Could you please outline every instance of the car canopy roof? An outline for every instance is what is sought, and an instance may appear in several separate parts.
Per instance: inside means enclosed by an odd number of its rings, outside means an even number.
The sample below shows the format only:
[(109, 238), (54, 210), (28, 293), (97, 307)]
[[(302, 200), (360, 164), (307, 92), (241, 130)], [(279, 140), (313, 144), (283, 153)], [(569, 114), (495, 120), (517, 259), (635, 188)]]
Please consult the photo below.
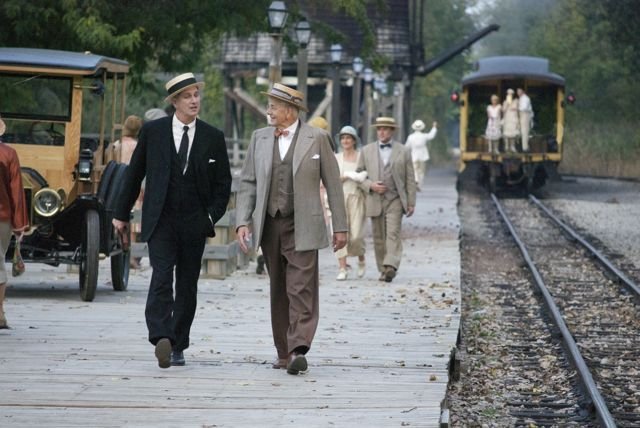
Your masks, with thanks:
[(119, 73), (127, 73), (129, 69), (129, 63), (123, 60), (95, 54), (88, 52), (76, 52), (44, 49), (22, 48), (0, 48), (0, 71), (17, 72), (29, 72), (62, 75), (94, 76), (101, 75), (105, 70), (108, 74)]
[(463, 86), (484, 81), (494, 80), (515, 79), (522, 79), (522, 78), (541, 81), (560, 86), (564, 86), (566, 80), (561, 76), (549, 71), (549, 61), (544, 58), (524, 56), (497, 56), (479, 59), (475, 65), (475, 71), (465, 76), (462, 80)]

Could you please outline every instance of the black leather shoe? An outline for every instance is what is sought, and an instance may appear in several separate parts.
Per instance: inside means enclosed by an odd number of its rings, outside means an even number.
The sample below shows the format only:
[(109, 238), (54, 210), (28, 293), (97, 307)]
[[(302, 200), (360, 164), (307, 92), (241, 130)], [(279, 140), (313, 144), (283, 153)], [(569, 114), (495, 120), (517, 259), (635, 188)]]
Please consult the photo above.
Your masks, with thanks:
[(184, 356), (183, 351), (172, 351), (171, 356), (171, 366), (184, 366), (185, 364), (185, 360)]
[(308, 367), (305, 355), (300, 354), (292, 353), (289, 358), (287, 366), (287, 373), (292, 375), (296, 375), (307, 370)]
[(159, 368), (169, 368), (171, 364), (171, 341), (167, 338), (162, 338), (156, 343), (155, 350), (155, 355), (158, 361)]

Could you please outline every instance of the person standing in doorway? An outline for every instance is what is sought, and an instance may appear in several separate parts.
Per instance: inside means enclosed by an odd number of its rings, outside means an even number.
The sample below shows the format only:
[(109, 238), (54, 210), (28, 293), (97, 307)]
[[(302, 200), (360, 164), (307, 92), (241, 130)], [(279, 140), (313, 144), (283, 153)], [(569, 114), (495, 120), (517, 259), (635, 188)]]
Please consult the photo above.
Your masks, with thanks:
[(311, 347), (319, 319), (319, 285), (318, 250), (329, 245), (327, 229), (324, 221), (320, 193), (320, 181), (324, 183), (332, 215), (333, 229), (333, 250), (337, 251), (346, 245), (348, 228), (339, 169), (331, 145), (331, 138), (326, 131), (310, 126), (299, 119), (299, 110), (307, 111), (302, 93), (279, 83), (274, 83), (268, 92), (262, 92), (269, 97), (267, 111), (269, 126), (253, 132), (241, 175), (241, 184), (236, 205), (237, 239), (243, 253), (261, 246), (270, 280), (271, 322), (274, 342), (278, 356), (272, 367), (286, 369), (289, 374), (296, 375), (309, 369), (306, 356)]
[(520, 133), (520, 128), (518, 110), (518, 99), (514, 98), (514, 90), (510, 88), (507, 90), (507, 94), (502, 106), (503, 114), (503, 121), (502, 134), (504, 142), (504, 147), (505, 151), (516, 152), (515, 142)]
[(362, 149), (357, 168), (357, 172), (366, 171), (368, 176), (363, 183), (367, 195), (366, 204), (366, 216), (371, 218), (375, 254), (377, 266), (380, 273), (379, 281), (391, 282), (395, 277), (401, 261), (402, 253), (401, 225), (403, 215), (410, 217), (414, 213), (416, 201), (416, 184), (410, 150), (400, 143), (391, 139), (397, 126), (394, 118), (388, 117), (378, 117), (373, 125), (376, 129), (377, 141), (366, 146)]
[(517, 88), (518, 100), (518, 108), (522, 149), (523, 152), (529, 152), (529, 136), (533, 118), (533, 111), (530, 98), (522, 88)]
[[(17, 242), (21, 239), (22, 235), (29, 227), (29, 221), (21, 174), (21, 168), (17, 154), (14, 149), (0, 141), (0, 329), (9, 328), (4, 309), (4, 301), (8, 277), (5, 262), (5, 257), (10, 243), (12, 232)], [(5, 123), (0, 118), (0, 137), (4, 134), (6, 127)]]
[(166, 100), (176, 109), (173, 115), (144, 124), (127, 170), (114, 217), (113, 223), (125, 246), (128, 246), (130, 211), (139, 194), (142, 181), (146, 176), (145, 194), (143, 203), (141, 240), (147, 242), (152, 273), (145, 312), (150, 341), (155, 347), (155, 355), (161, 368), (185, 364), (183, 351), (190, 346), (189, 334), (196, 310), (198, 281), (206, 238), (215, 236), (214, 225), (225, 213), (231, 190), (231, 174), (224, 135), (221, 131), (198, 118), (204, 83), (198, 82), (192, 73), (184, 73), (170, 80), (166, 85), (167, 95)]
[(488, 142), (488, 151), (492, 154), (499, 154), (499, 145), (502, 134), (501, 132), (502, 124), (502, 107), (499, 102), (499, 97), (495, 94), (490, 97), (491, 103), (487, 107), (487, 123), (485, 132), (485, 136)]
[(407, 138), (405, 145), (407, 147), (411, 150), (411, 154), (415, 176), (415, 180), (419, 192), (426, 172), (426, 164), (429, 159), (428, 142), (434, 139), (437, 133), (437, 122), (433, 122), (431, 130), (427, 133), (423, 132), (427, 125), (421, 120), (416, 120), (412, 125), (413, 132)]

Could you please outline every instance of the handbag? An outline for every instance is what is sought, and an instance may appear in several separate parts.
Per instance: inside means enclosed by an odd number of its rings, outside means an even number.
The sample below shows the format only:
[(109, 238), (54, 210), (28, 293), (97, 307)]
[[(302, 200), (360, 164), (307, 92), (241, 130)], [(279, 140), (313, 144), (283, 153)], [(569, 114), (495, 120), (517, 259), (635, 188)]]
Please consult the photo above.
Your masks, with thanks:
[(25, 270), (25, 265), (21, 255), (20, 247), (20, 243), (21, 239), (16, 239), (12, 261), (12, 275), (15, 277), (20, 276)]

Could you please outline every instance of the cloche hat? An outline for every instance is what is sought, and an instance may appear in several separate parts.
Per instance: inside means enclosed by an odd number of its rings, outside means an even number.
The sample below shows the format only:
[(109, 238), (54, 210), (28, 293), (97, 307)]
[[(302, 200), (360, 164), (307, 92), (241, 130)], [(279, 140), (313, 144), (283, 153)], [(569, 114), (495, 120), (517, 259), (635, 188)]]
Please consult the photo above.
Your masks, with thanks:
[(204, 82), (197, 82), (195, 77), (193, 73), (185, 73), (175, 77), (166, 83), (167, 96), (165, 99), (166, 102), (170, 102), (173, 97), (186, 89), (191, 87), (196, 86), (201, 89), (205, 86)]
[(337, 136), (338, 141), (342, 135), (349, 135), (353, 137), (356, 143), (356, 145), (360, 145), (361, 142), (356, 130), (354, 127), (347, 125), (342, 127)]
[(279, 83), (274, 83), (272, 87), (268, 92), (260, 92), (263, 94), (273, 98), (277, 99), (293, 106), (308, 113), (308, 111), (304, 101), (304, 95), (300, 92), (294, 89), (288, 87)]

